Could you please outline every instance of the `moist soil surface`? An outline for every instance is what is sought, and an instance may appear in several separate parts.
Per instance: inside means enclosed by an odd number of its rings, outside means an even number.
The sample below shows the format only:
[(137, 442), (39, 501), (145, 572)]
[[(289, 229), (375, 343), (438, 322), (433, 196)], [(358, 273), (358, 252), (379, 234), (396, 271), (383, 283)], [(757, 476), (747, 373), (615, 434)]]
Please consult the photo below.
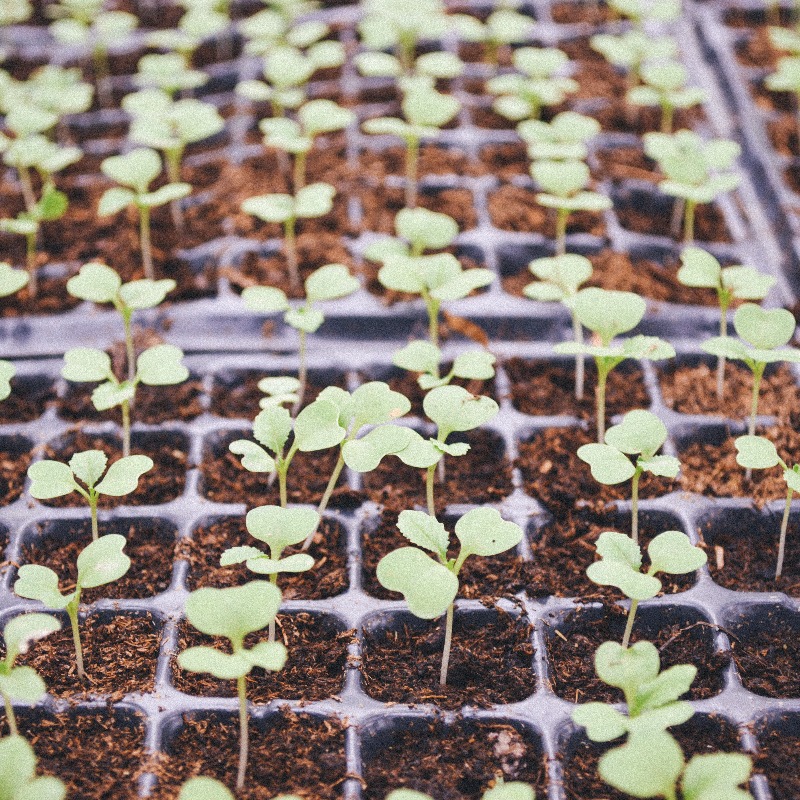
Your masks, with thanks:
[[(258, 668), (253, 669), (247, 679), (247, 694), (249, 702), (264, 703), (274, 699), (313, 701), (325, 699), (337, 695), (342, 689), (347, 658), (347, 647), (355, 634), (351, 631), (344, 631), (333, 617), (314, 615), (304, 612), (293, 614), (279, 614), (276, 623), (276, 641), (282, 641), (288, 649), (288, 658), (283, 669), (274, 673)], [(236, 697), (236, 682), (221, 680), (207, 674), (191, 673), (181, 669), (174, 660), (172, 666), (172, 677), (176, 688), (191, 695)], [(178, 653), (192, 646), (211, 646), (229, 653), (230, 645), (228, 639), (205, 635), (192, 628), (186, 621), (179, 626), (178, 641)], [(266, 630), (247, 636), (245, 646), (250, 649), (258, 642), (267, 640), (269, 634)]]
[[(257, 721), (251, 718), (249, 723), (250, 747), (246, 785), (236, 796), (244, 800), (267, 800), (283, 793), (294, 793), (323, 800), (333, 800), (341, 796), (341, 785), (347, 776), (344, 746), (344, 726), (335, 720), (318, 718), (284, 710)], [(159, 781), (153, 797), (162, 800), (175, 798), (182, 783), (192, 777), (203, 775), (215, 778), (228, 786), (235, 786), (237, 772), (239, 729), (235, 716), (186, 715), (180, 728), (167, 745), (168, 754), (159, 756), (155, 768)]]
[(27, 470), (31, 461), (31, 454), (28, 450), (30, 446), (30, 442), (22, 437), (9, 437), (0, 439), (0, 505), (5, 506), (11, 503), (21, 495), (24, 486)]
[[(179, 555), (189, 561), (187, 584), (190, 591), (207, 586), (219, 588), (241, 585), (258, 577), (243, 564), (220, 567), (220, 555), (231, 546), (255, 546), (268, 553), (268, 546), (247, 533), (244, 517), (225, 517), (203, 525), (194, 531), (191, 538), (181, 541)], [(348, 586), (346, 532), (337, 521), (324, 518), (307, 552), (315, 561), (314, 567), (308, 572), (279, 575), (279, 584), (284, 600), (329, 598), (344, 592)], [(301, 551), (301, 544), (285, 549), (283, 558)]]
[(499, 722), (457, 722), (449, 727), (439, 720), (416, 721), (411, 725), (402, 724), (388, 730), (375, 732), (375, 744), (368, 745), (375, 751), (364, 753), (364, 797), (368, 800), (383, 800), (390, 791), (401, 787), (423, 792), (444, 800), (478, 800), (486, 789), (495, 784), (499, 775), (506, 781), (523, 781), (532, 785), (538, 798), (546, 792), (546, 762), (540, 744), (530, 732)]
[(764, 773), (768, 779), (773, 800), (796, 800), (800, 795), (800, 773), (797, 769), (797, 754), (800, 750), (800, 734), (776, 729), (759, 735), (759, 753), (755, 758), (755, 771)]
[(41, 376), (33, 376), (29, 378), (17, 377), (11, 379), (11, 393), (0, 405), (0, 424), (15, 424), (34, 421), (39, 418), (56, 397), (55, 389), (51, 379)]
[(450, 662), (446, 687), (441, 687), (439, 682), (444, 640), (444, 618), (428, 623), (421, 623), (407, 615), (396, 621), (395, 625), (365, 632), (362, 654), (363, 685), (366, 692), (375, 699), (385, 702), (414, 703), (432, 703), (443, 708), (455, 709), (466, 705), (482, 707), (519, 701), (533, 694), (536, 688), (536, 678), (532, 666), (533, 648), (531, 642), (532, 629), (526, 617), (517, 619), (499, 609), (496, 614), (472, 616), (456, 613)]

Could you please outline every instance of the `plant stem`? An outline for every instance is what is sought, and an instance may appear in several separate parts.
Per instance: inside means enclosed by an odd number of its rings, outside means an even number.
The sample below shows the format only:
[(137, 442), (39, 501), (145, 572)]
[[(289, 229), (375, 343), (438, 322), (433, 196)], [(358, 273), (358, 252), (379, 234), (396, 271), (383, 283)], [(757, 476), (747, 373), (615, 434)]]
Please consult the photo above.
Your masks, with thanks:
[(139, 208), (140, 214), (140, 244), (142, 255), (143, 266), (145, 277), (151, 280), (155, 280), (155, 275), (152, 256), (150, 229), (150, 209), (144, 205)]
[(429, 515), (435, 519), (434, 486), (434, 474), (435, 476), (436, 465), (433, 465), (427, 468), (426, 483), (426, 495), (428, 511)]
[(26, 209), (29, 213), (33, 211), (36, 204), (36, 200), (29, 169), (26, 167), (19, 167), (18, 170), (22, 193)]
[[(439, 317), (440, 301), (433, 299), (425, 288), (422, 294), (425, 301), (428, 315), (429, 339), (433, 345), (438, 347), (439, 343)], [(439, 378), (438, 363), (435, 373), (435, 377)]]
[(672, 133), (674, 113), (674, 107), (670, 102), (665, 100), (666, 101), (662, 101), (662, 108), (661, 131), (663, 133)]
[(417, 195), (418, 173), (418, 167), (420, 147), (420, 140), (416, 138), (409, 138), (407, 141), (406, 168), (405, 204), (407, 208), (412, 209), (416, 207)]
[(633, 625), (639, 602), (638, 600), (632, 600), (628, 615), (622, 642), (622, 647), (626, 649), (628, 648)]
[(80, 680), (85, 680), (86, 677), (84, 669), (83, 654), (80, 636), (78, 617), (78, 611), (80, 599), (80, 586), (76, 590), (76, 595), (72, 602), (66, 608), (71, 625), (76, 656), (77, 673)]
[(109, 76), (110, 70), (107, 50), (101, 45), (96, 45), (93, 50), (92, 57), (95, 82), (97, 90), (98, 100), (101, 106), (108, 107), (112, 106), (113, 99), (109, 84)]
[(295, 218), (291, 217), (284, 224), (286, 258), (290, 284), (291, 289), (296, 291), (300, 289), (301, 284), (300, 280), (297, 255), (295, 226), (296, 222)]
[[(274, 616), (269, 625), (268, 634), (268, 638), (270, 642), (274, 642), (276, 635), (276, 621)], [(277, 587), (277, 573), (270, 574), (270, 582)]]
[(446, 684), (449, 665), (452, 637), (454, 610), (454, 603), (451, 603), (447, 610), (445, 625), (445, 636), (443, 652), (440, 675), (440, 686), (445, 686)]
[(245, 782), (245, 777), (247, 768), (249, 744), (248, 720), (246, 690), (246, 680), (245, 676), (240, 676), (237, 680), (237, 687), (239, 702), (240, 739), (239, 752), (239, 758), (236, 787), (238, 792), (244, 789)]
[(92, 541), (97, 541), (99, 536), (98, 521), (98, 510), (97, 508), (98, 498), (96, 493), (92, 491), (89, 496), (89, 501), (91, 520)]
[(748, 434), (752, 436), (755, 435), (756, 419), (758, 408), (760, 385), (766, 365), (757, 363), (753, 369), (753, 384), (751, 402), (750, 417), (748, 427)]
[(632, 479), (632, 506), (631, 537), (634, 543), (638, 543), (638, 494), (639, 482), (642, 472), (641, 468), (638, 465)]
[(123, 438), (123, 457), (126, 457), (130, 455), (131, 443), (131, 431), (130, 408), (130, 402), (126, 400), (121, 403)]
[(565, 254), (566, 250), (566, 230), (569, 213), (569, 210), (562, 208), (557, 208), (556, 227), (556, 254), (560, 256)]
[(19, 735), (14, 711), (9, 695), (3, 694), (6, 716), (8, 724), (10, 736), (14, 736)]
[(293, 173), (293, 184), (295, 192), (304, 187), (306, 182), (306, 153), (301, 152), (295, 154)]
[(297, 393), (297, 399), (292, 408), (291, 413), (292, 417), (296, 417), (302, 406), (307, 383), (307, 360), (306, 356), (307, 352), (306, 341), (307, 333), (302, 329), (299, 333), (298, 358), (298, 377), (299, 385)]
[(598, 374), (598, 381), (596, 393), (596, 410), (598, 434), (598, 442), (602, 444), (604, 441), (605, 432), (606, 398), (606, 386), (609, 369), (606, 366), (600, 359), (596, 359)]
[[(326, 509), (331, 496), (344, 466), (343, 450), (340, 447), (340, 452), (335, 466), (320, 502), (317, 510), (320, 518)], [(307, 550), (310, 546), (314, 538), (317, 529), (315, 528), (307, 537), (304, 542), (302, 548), (303, 551)]]
[(279, 500), (281, 508), (285, 508), (287, 504), (287, 479), (288, 465), (284, 462), (277, 466), (277, 471), (279, 486)]
[(694, 231), (695, 211), (696, 205), (695, 201), (689, 200), (685, 200), (684, 217), (684, 231), (683, 244), (691, 244), (694, 240)]
[(38, 282), (36, 250), (36, 244), (37, 232), (26, 234), (26, 269), (29, 276), (28, 290), (30, 298), (35, 298), (38, 294)]
[[(725, 356), (718, 356), (717, 363), (716, 386), (716, 390), (718, 402), (722, 404), (724, 397), (724, 383), (726, 364), (726, 360)], [(721, 303), (720, 337), (727, 338), (727, 303)]]
[[(168, 179), (170, 183), (179, 183), (181, 180), (181, 167), (182, 153), (183, 147), (172, 149), (168, 149), (164, 151)], [(176, 199), (171, 201), (170, 208), (173, 224), (177, 230), (181, 231), (184, 226), (184, 217), (181, 205), (180, 200)]]
[[(584, 399), (585, 377), (585, 358), (583, 354), (579, 353), (576, 357), (575, 388), (575, 394), (576, 400), (580, 401)], [(573, 312), (572, 317), (573, 336), (574, 340), (577, 344), (583, 344), (583, 330), (580, 322)]]
[(785, 553), (785, 544), (793, 491), (790, 487), (787, 492), (787, 496), (781, 526), (778, 559), (775, 576), (775, 581), (781, 577)]

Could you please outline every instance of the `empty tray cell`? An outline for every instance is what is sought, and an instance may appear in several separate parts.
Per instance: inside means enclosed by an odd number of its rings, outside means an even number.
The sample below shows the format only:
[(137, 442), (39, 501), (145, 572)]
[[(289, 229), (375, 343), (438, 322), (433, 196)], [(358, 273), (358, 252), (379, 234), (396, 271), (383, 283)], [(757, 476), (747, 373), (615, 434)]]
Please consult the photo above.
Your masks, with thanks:
[(800, 713), (773, 716), (758, 725), (757, 734), (759, 753), (755, 760), (755, 772), (763, 773), (767, 779), (773, 800), (795, 800), (800, 794), (800, 773), (797, 769), (797, 754), (800, 749)]
[(32, 442), (24, 436), (15, 435), (13, 436), (0, 436), (0, 506), (5, 506), (17, 499), (21, 494), (25, 481), (27, 470), (31, 461)]
[(46, 375), (18, 375), (11, 379), (11, 394), (0, 403), (0, 424), (15, 424), (34, 421), (39, 418), (56, 397), (53, 379)]

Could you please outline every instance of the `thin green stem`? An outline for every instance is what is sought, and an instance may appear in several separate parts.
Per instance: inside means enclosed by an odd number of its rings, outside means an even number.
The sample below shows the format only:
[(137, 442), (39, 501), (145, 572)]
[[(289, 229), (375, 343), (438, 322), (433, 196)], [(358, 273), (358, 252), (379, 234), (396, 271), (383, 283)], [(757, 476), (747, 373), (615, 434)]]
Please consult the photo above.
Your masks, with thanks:
[[(722, 404), (724, 397), (724, 384), (726, 365), (726, 357), (722, 355), (717, 358), (716, 383), (716, 391), (718, 402)], [(721, 300), (720, 337), (727, 338), (728, 333), (727, 320), (727, 314), (728, 304)]]
[(291, 413), (292, 417), (296, 417), (302, 406), (307, 384), (307, 332), (300, 329), (299, 334), (298, 357), (298, 380), (299, 384), (297, 394), (297, 399), (293, 405)]
[(454, 609), (454, 603), (451, 603), (447, 610), (445, 625), (445, 636), (443, 652), (440, 675), (440, 686), (446, 686), (452, 640)]
[[(183, 147), (164, 150), (164, 152), (168, 179), (170, 183), (179, 183), (181, 180), (181, 164), (183, 152)], [(170, 202), (170, 210), (174, 227), (181, 232), (184, 226), (184, 217), (180, 199), (175, 199)]]
[(282, 464), (278, 466), (277, 470), (279, 486), (279, 498), (280, 506), (284, 509), (287, 505), (287, 477), (288, 465)]
[(80, 680), (85, 680), (86, 677), (84, 668), (83, 653), (80, 636), (78, 615), (78, 611), (80, 599), (80, 586), (76, 590), (76, 595), (73, 601), (68, 605), (66, 609), (71, 625), (74, 645), (76, 657), (77, 673)]
[(291, 290), (297, 291), (301, 288), (296, 243), (296, 221), (293, 216), (284, 223), (286, 258)]
[(295, 192), (304, 187), (306, 182), (306, 168), (307, 158), (306, 153), (300, 152), (295, 154), (293, 172), (293, 183)]
[[(580, 352), (576, 357), (575, 390), (575, 394), (576, 400), (580, 401), (584, 399), (585, 379), (585, 356)], [(573, 312), (572, 317), (573, 339), (578, 344), (583, 344), (583, 333), (582, 326), (576, 315)]]
[(793, 491), (790, 487), (787, 492), (786, 502), (782, 519), (779, 544), (779, 549), (778, 558), (775, 576), (775, 581), (781, 577), (785, 553), (785, 545)]
[[(425, 288), (421, 294), (426, 304), (428, 316), (429, 339), (432, 344), (438, 347), (439, 343), (439, 319), (440, 301), (433, 299)], [(437, 365), (435, 377), (439, 377), (438, 365)]]
[[(337, 482), (345, 464), (343, 456), (343, 451), (340, 447), (340, 453), (333, 471), (320, 502), (317, 511), (321, 518), (326, 509)], [(302, 550), (307, 550), (310, 546), (314, 538), (316, 531), (316, 527), (307, 537), (303, 544)]]
[(239, 717), (240, 731), (239, 758), (236, 787), (238, 792), (244, 789), (248, 759), (249, 743), (248, 718), (246, 688), (246, 676), (240, 676), (237, 680), (237, 688), (239, 703)]
[(638, 543), (638, 496), (639, 482), (642, 472), (641, 468), (638, 465), (632, 479), (632, 510), (631, 533), (631, 537), (634, 543)]
[(19, 733), (14, 710), (9, 696), (3, 693), (2, 695), (4, 701), (5, 709), (9, 730), (9, 735), (14, 736), (20, 735)]
[(662, 107), (661, 132), (664, 133), (672, 133), (674, 114), (674, 106), (667, 100), (662, 100)]
[[(270, 642), (274, 642), (276, 637), (276, 622), (275, 617), (269, 622), (268, 637)], [(273, 585), (277, 587), (277, 580), (278, 576), (276, 572), (270, 575), (270, 581)]]
[(136, 374), (136, 362), (134, 342), (131, 327), (131, 311), (127, 310), (123, 315), (124, 333), (126, 350), (127, 366), (127, 377), (129, 381), (133, 382)]
[(140, 244), (144, 273), (146, 278), (154, 280), (155, 276), (152, 253), (150, 229), (150, 209), (145, 206), (140, 206), (139, 210), (140, 214)]
[(406, 163), (405, 176), (406, 181), (405, 192), (405, 204), (407, 208), (412, 209), (416, 207), (418, 186), (418, 168), (420, 149), (420, 141), (416, 138), (408, 138), (407, 143)]
[(91, 524), (92, 540), (95, 541), (99, 538), (98, 515), (98, 511), (97, 507), (98, 503), (98, 497), (95, 492), (91, 492), (89, 496), (89, 503), (91, 519)]
[(628, 648), (633, 625), (639, 602), (638, 600), (632, 600), (628, 615), (625, 629), (622, 642), (622, 647), (626, 649)]
[(121, 403), (122, 419), (123, 447), (123, 457), (126, 457), (130, 455), (131, 445), (131, 426), (130, 403), (127, 399)]
[(753, 371), (753, 385), (751, 399), (750, 417), (748, 427), (748, 435), (755, 436), (756, 420), (757, 415), (761, 382), (766, 364), (755, 364)]
[(435, 518), (434, 487), (434, 480), (436, 468), (436, 464), (427, 468), (426, 483), (426, 496), (428, 512), (431, 517)]
[(596, 410), (598, 434), (598, 442), (602, 444), (604, 441), (605, 432), (606, 402), (606, 386), (609, 369), (605, 366), (600, 359), (596, 359), (598, 375), (598, 381), (596, 393)]
[(685, 201), (684, 216), (684, 235), (683, 240), (684, 244), (691, 244), (694, 240), (694, 229), (696, 202), (688, 199)]
[(100, 45), (96, 45), (93, 50), (92, 57), (95, 83), (97, 90), (98, 100), (101, 106), (108, 107), (112, 106), (113, 99), (109, 84), (109, 79), (110, 69), (109, 65), (108, 52), (104, 46)]
[(556, 225), (556, 251), (557, 255), (564, 255), (566, 251), (566, 234), (569, 211), (568, 209), (558, 208), (557, 210)]

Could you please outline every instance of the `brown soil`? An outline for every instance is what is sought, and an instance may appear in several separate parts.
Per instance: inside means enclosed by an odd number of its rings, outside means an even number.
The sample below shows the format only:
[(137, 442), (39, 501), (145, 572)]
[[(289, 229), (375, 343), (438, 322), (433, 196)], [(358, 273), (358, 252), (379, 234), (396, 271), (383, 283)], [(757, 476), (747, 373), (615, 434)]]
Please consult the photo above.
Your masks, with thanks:
[(800, 750), (800, 733), (774, 729), (759, 736), (760, 753), (756, 758), (756, 771), (764, 773), (768, 779), (773, 800), (795, 800), (800, 794), (800, 775), (796, 768), (797, 754)]
[(29, 450), (31, 444), (28, 440), (21, 437), (8, 437), (0, 441), (0, 507), (10, 504), (21, 495), (25, 480), (27, 471), (31, 461), (31, 454)]
[[(621, 690), (606, 685), (595, 675), (594, 655), (599, 645), (606, 641), (621, 641), (626, 622), (626, 612), (618, 606), (604, 606), (601, 615), (594, 609), (579, 609), (569, 613), (564, 622), (554, 624), (546, 643), (548, 658), (550, 662), (550, 683), (556, 695), (575, 703), (594, 701), (618, 703), (624, 700)], [(653, 620), (644, 618), (640, 610), (634, 624), (631, 641), (650, 640), (659, 648), (662, 670), (677, 664), (694, 664), (698, 669), (697, 676), (688, 695), (688, 699), (699, 700), (718, 694), (724, 688), (724, 672), (730, 660), (730, 654), (715, 652), (713, 645), (713, 626), (700, 619), (693, 621), (687, 609), (679, 608), (672, 612), (660, 610), (661, 619)]]
[(19, 662), (33, 667), (43, 678), (51, 695), (82, 702), (101, 695), (110, 702), (117, 702), (130, 693), (145, 693), (153, 691), (161, 634), (161, 625), (149, 614), (118, 613), (113, 615), (105, 614), (93, 614), (80, 621), (80, 630), (86, 676), (86, 681), (82, 683), (77, 676), (71, 627), (65, 616), (62, 620), (62, 629), (40, 641), (26, 654), (20, 657)]
[[(386, 380), (391, 389), (404, 395), (411, 403), (411, 409), (409, 414), (420, 417), (424, 417), (423, 403), (426, 392), (421, 389), (417, 380), (417, 373), (412, 374), (403, 370)], [(486, 395), (498, 401), (494, 379), (485, 380), (469, 380), (454, 378), (450, 381), (450, 385), (457, 385), (468, 390), (472, 395)], [(447, 362), (441, 365), (440, 374), (446, 375), (452, 367), (452, 362)]]
[(426, 793), (443, 800), (478, 800), (486, 789), (496, 784), (499, 775), (506, 781), (523, 781), (534, 786), (538, 798), (546, 795), (546, 762), (537, 739), (528, 731), (509, 724), (483, 721), (459, 721), (450, 726), (436, 719), (397, 725), (388, 731), (377, 731), (376, 738), (381, 743), (373, 746), (377, 752), (365, 756), (364, 770), (365, 788), (363, 794), (366, 800), (383, 800), (391, 790), (402, 787)]
[[(785, 113), (781, 113), (775, 118), (768, 121), (767, 126), (769, 136), (773, 146), (781, 155), (792, 157), (800, 155), (800, 146), (798, 142), (797, 124), (793, 106), (789, 105)], [(777, 105), (776, 100), (769, 105)]]
[[(344, 727), (338, 721), (293, 713), (286, 708), (259, 721), (249, 719), (250, 747), (246, 787), (236, 795), (242, 800), (267, 800), (283, 793), (296, 793), (321, 800), (333, 800), (341, 795), (341, 784), (346, 778), (346, 765), (344, 748)], [(185, 716), (181, 727), (167, 746), (167, 753), (159, 756), (154, 770), (159, 777), (159, 783), (152, 797), (162, 800), (176, 797), (180, 786), (185, 780), (198, 775), (213, 777), (230, 786), (235, 785), (238, 762), (238, 720), (232, 716), (203, 714), (192, 717)]]
[[(461, 42), (458, 46), (458, 54), (462, 61), (473, 63), (482, 62), (489, 62), (490, 58), (486, 47), (483, 43), (475, 42)], [(499, 66), (507, 67), (512, 66), (512, 49), (506, 46), (501, 46), (497, 52), (496, 64)], [(472, 14), (472, 16), (482, 16), (479, 14)]]
[[(438, 175), (476, 176), (485, 172), (479, 165), (473, 163), (467, 154), (457, 148), (447, 148), (434, 145), (422, 145), (418, 166), (418, 176)], [(380, 150), (364, 150), (359, 159), (359, 180), (371, 179), (377, 181), (383, 181), (389, 175), (405, 175), (406, 149), (397, 145)]]
[[(278, 672), (270, 672), (255, 667), (247, 678), (247, 699), (253, 703), (266, 703), (276, 698), (312, 702), (334, 696), (342, 689), (347, 658), (347, 647), (355, 634), (351, 631), (341, 631), (341, 626), (334, 618), (301, 612), (294, 614), (281, 614), (277, 619), (276, 640), (283, 641), (288, 650), (288, 659), (283, 669)], [(226, 697), (236, 697), (236, 681), (220, 680), (210, 675), (186, 672), (173, 660), (170, 672), (176, 689), (191, 695)], [(178, 652), (193, 646), (212, 646), (225, 652), (231, 653), (230, 642), (226, 638), (208, 636), (195, 630), (186, 622), (181, 622), (178, 634)], [(267, 630), (249, 635), (244, 642), (247, 648), (253, 647), (258, 641), (267, 641)]]
[(800, 698), (800, 640), (797, 635), (800, 630), (800, 617), (781, 605), (759, 609), (758, 616), (727, 626), (726, 630), (730, 637), (732, 654), (742, 682), (745, 688), (759, 695), (776, 698)]
[[(100, 534), (116, 533), (125, 536), (127, 540), (125, 551), (132, 563), (126, 575), (114, 582), (101, 587), (85, 590), (82, 594), (83, 603), (91, 603), (100, 599), (146, 598), (168, 590), (172, 576), (172, 565), (175, 546), (175, 531), (161, 520), (129, 519), (100, 523)], [(77, 556), (92, 540), (88, 521), (64, 521), (63, 527), (48, 532), (48, 527), (53, 528), (53, 523), (39, 524), (40, 536), (22, 546), (21, 564), (39, 564), (48, 567), (57, 573), (65, 586), (73, 586), (77, 578)]]
[(34, 376), (30, 378), (16, 377), (11, 380), (11, 394), (0, 403), (0, 424), (15, 424), (33, 421), (41, 416), (45, 410), (55, 399), (56, 395), (52, 380), (43, 376)]
[[(631, 106), (623, 98), (623, 94), (606, 96), (596, 110), (590, 110), (587, 114), (598, 120), (605, 133), (622, 132), (642, 135), (647, 132), (655, 132), (660, 130), (661, 122), (661, 108)], [(696, 129), (706, 118), (701, 106), (692, 108), (676, 110), (673, 123), (673, 130)]]
[[(766, 10), (757, 8), (730, 8), (725, 10), (723, 17), (724, 23), (730, 27), (736, 28), (761, 27), (768, 23), (773, 24), (772, 19), (768, 20)], [(793, 23), (793, 12), (788, 8), (779, 8), (779, 24), (785, 26)]]
[(747, 37), (735, 47), (736, 56), (738, 61), (745, 66), (749, 67), (766, 68), (772, 73), (777, 66), (778, 59), (785, 54), (773, 47), (767, 27), (761, 26), (754, 30), (753, 34)]
[(444, 618), (432, 621), (420, 621), (405, 613), (391, 628), (363, 632), (362, 671), (364, 690), (373, 698), (384, 702), (431, 703), (443, 708), (455, 709), (467, 705), (480, 707), (520, 701), (534, 693), (536, 686), (532, 665), (533, 649), (531, 642), (532, 628), (526, 618), (516, 619), (499, 609), (494, 615), (490, 612), (471, 615), (456, 613), (447, 685), (441, 688), (439, 680), (444, 640)]
[[(206, 524), (195, 530), (191, 538), (182, 540), (178, 556), (189, 560), (188, 587), (191, 591), (205, 586), (222, 587), (242, 585), (255, 577), (244, 564), (225, 567), (219, 565), (220, 556), (227, 548), (235, 546), (255, 546), (268, 553), (267, 545), (253, 538), (247, 531), (243, 517), (225, 517)], [(279, 575), (279, 583), (284, 599), (321, 599), (336, 596), (348, 588), (346, 533), (337, 521), (324, 519), (308, 552), (316, 560), (313, 569), (304, 573)], [(284, 557), (301, 550), (299, 545), (284, 551)]]
[(663, 179), (663, 175), (659, 174), (657, 163), (645, 155), (641, 147), (625, 146), (601, 148), (595, 154), (600, 167), (593, 172), (597, 180), (608, 179), (619, 183), (630, 180), (636, 180), (656, 184)]
[[(0, 317), (17, 317), (29, 314), (54, 314), (74, 308), (82, 301), (67, 294), (66, 285), (71, 273), (78, 272), (76, 267), (63, 277), (40, 277), (36, 298), (31, 298), (26, 287), (14, 294), (0, 299)], [(13, 251), (14, 243), (13, 238), (3, 237), (3, 243), (7, 251)], [(40, 267), (47, 263), (50, 259), (42, 252), (37, 262)], [(22, 267), (22, 257), (15, 262), (17, 267)]]
[(480, 160), (486, 171), (494, 177), (502, 181), (507, 181), (518, 175), (527, 175), (529, 163), (526, 147), (522, 143), (512, 142), (511, 143), (491, 144), (482, 147), (480, 151)]
[(563, 2), (552, 5), (551, 14), (554, 22), (564, 24), (585, 23), (595, 25), (606, 23), (614, 19), (613, 13), (604, 3), (596, 2), (583, 3), (569, 2)]
[[(454, 440), (470, 442), (471, 448), (466, 455), (461, 457), (445, 456), (445, 486), (436, 481), (434, 492), (437, 509), (442, 509), (452, 503), (479, 503), (496, 502), (510, 494), (513, 489), (511, 479), (511, 465), (503, 453), (504, 447), (499, 435), (485, 429), (477, 429)], [(400, 510), (426, 504), (425, 481), (426, 471), (410, 467), (391, 457), (386, 459), (372, 472), (363, 475), (364, 489), (369, 498), (389, 509)]]
[[(405, 205), (404, 189), (381, 186), (361, 189), (358, 193), (362, 204), (363, 216), (361, 228), (366, 231), (395, 235), (394, 222), (396, 215)], [(455, 219), (461, 231), (476, 228), (477, 218), (472, 193), (468, 189), (449, 188), (420, 191), (418, 198), (418, 206), (446, 214)]]

